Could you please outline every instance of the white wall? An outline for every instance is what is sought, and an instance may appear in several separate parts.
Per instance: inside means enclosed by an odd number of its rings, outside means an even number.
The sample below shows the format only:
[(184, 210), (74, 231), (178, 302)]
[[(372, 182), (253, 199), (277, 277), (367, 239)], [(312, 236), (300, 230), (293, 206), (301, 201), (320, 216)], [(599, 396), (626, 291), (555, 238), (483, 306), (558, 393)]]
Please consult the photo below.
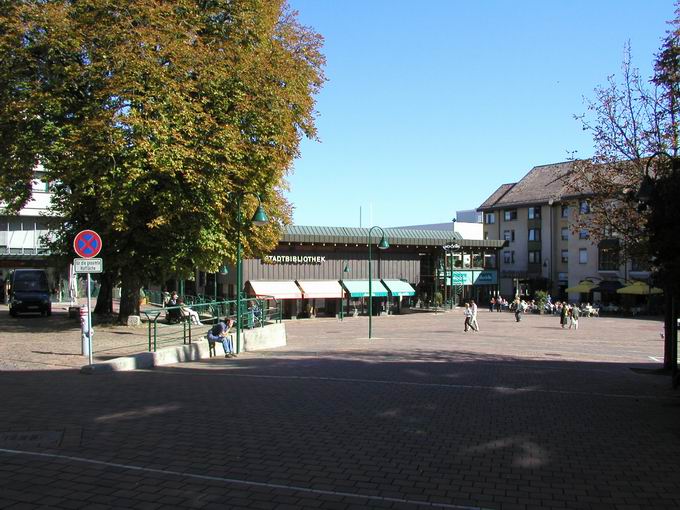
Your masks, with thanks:
[(483, 223), (475, 223), (455, 222), (455, 231), (461, 235), (463, 239), (470, 239), (483, 240)]

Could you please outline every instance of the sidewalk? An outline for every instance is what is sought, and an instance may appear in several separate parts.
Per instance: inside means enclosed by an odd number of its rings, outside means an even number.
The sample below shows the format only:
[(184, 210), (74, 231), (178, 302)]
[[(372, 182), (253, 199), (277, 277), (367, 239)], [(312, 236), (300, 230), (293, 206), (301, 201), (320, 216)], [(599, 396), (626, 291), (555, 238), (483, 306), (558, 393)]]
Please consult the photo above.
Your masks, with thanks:
[[(289, 321), (287, 347), (244, 355), (236, 359), (217, 358), (155, 369), (90, 376), (53, 367), (0, 371), (0, 387), (4, 389), (0, 418), (0, 508), (85, 508), (316, 509), (340, 510), (385, 508), (400, 509), (676, 509), (680, 507), (678, 417), (680, 394), (671, 390), (668, 376), (644, 375), (631, 369), (657, 368), (662, 346), (659, 321), (628, 319), (582, 319), (579, 331), (562, 330), (554, 317), (528, 316), (518, 325), (510, 314), (479, 313), (480, 333), (462, 333), (462, 314), (457, 313), (380, 317), (373, 321), (373, 340), (367, 340), (367, 318)], [(61, 332), (43, 332), (52, 344), (62, 346), (73, 331), (70, 326)], [(40, 319), (13, 322), (24, 345), (29, 325), (40, 325)], [(36, 361), (46, 354), (29, 351)], [(3, 330), (0, 345), (8, 343)], [(115, 328), (109, 334), (126, 333)]]

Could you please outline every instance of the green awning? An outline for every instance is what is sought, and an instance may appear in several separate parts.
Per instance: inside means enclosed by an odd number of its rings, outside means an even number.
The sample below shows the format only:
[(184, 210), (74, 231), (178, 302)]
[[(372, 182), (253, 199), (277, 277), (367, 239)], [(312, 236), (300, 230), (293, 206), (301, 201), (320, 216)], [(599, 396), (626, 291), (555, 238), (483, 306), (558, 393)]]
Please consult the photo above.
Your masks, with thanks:
[(383, 279), (382, 282), (387, 288), (392, 296), (396, 297), (401, 296), (415, 296), (415, 291), (411, 285), (405, 281), (401, 280), (395, 280), (391, 279), (389, 280)]
[[(350, 297), (369, 297), (369, 280), (342, 280), (341, 284), (347, 291)], [(388, 296), (388, 291), (382, 283), (378, 280), (372, 280), (372, 295), (375, 297), (384, 297)]]

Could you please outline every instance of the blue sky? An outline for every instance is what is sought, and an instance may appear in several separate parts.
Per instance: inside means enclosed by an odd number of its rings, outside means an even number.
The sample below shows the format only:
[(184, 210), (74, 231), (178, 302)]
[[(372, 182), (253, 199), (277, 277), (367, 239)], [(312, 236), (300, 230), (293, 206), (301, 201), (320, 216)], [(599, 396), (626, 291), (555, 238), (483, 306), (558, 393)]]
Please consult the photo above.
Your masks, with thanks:
[(294, 206), (295, 225), (359, 226), (361, 207), (364, 226), (377, 225), (386, 227), (451, 221), (457, 210), (477, 208), (501, 183), (516, 182), (534, 166), (567, 160), (573, 150), (579, 158), (592, 155), (592, 140), (572, 116), (586, 112), (583, 96), (592, 97), (594, 88), (605, 83), (608, 75), (619, 74), (626, 42), (630, 41), (634, 64), (645, 77), (651, 75), (654, 57), (674, 11), (673, 0), (472, 1), (434, 0), (419, 2), (396, 0), (288, 0), (291, 7), (299, 12), (299, 20), (324, 35), (327, 82), (317, 99), (319, 142), (304, 140), (289, 181), (288, 198)]

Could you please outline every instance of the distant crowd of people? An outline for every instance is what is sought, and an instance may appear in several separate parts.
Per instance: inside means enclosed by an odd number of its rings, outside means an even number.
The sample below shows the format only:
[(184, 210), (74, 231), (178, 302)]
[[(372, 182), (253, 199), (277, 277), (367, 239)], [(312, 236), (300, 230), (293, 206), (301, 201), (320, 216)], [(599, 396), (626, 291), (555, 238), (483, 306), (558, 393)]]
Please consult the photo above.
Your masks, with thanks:
[[(579, 318), (583, 315), (587, 316), (598, 315), (599, 310), (588, 303), (578, 305), (565, 302), (557, 301), (553, 303), (550, 295), (548, 295), (547, 300), (542, 311), (549, 314), (559, 316), (561, 327), (571, 329), (578, 329), (578, 324)], [(528, 313), (537, 313), (541, 311), (539, 306), (535, 300), (525, 300), (518, 296), (511, 302), (500, 296), (492, 296), (489, 301), (489, 312), (500, 312), (506, 310), (513, 312), (516, 322), (521, 322), (523, 314)], [(464, 331), (479, 331), (479, 327), (477, 315), (477, 306), (474, 299), (464, 303)]]

